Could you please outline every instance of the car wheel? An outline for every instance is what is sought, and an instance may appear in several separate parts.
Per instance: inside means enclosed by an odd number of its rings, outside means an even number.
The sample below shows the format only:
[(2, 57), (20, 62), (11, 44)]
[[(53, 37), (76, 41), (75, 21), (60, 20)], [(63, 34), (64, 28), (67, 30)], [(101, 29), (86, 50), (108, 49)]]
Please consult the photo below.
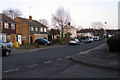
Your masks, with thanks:
[(8, 51), (7, 50), (5, 55), (8, 56), (10, 55), (10, 52)]
[(44, 44), (47, 45), (47, 43)]

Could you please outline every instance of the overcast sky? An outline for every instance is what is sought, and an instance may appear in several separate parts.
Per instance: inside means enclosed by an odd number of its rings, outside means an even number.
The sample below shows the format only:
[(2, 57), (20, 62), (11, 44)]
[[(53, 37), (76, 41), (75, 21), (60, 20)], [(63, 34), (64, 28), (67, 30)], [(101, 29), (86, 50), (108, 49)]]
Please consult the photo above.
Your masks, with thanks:
[(114, 29), (118, 28), (118, 4), (119, 0), (0, 0), (0, 13), (4, 10), (10, 8), (18, 8), (22, 13), (23, 14), (22, 17), (27, 18), (31, 15), (33, 19), (38, 20), (41, 18), (43, 19), (47, 19), (51, 25), (51, 15), (55, 13), (56, 9), (61, 8), (59, 7), (63, 7), (66, 8), (64, 9), (69, 11), (72, 19), (72, 25), (76, 25), (76, 27), (81, 26), (84, 28), (86, 28), (91, 27), (91, 23), (94, 22), (98, 21), (103, 22), (101, 23), (107, 22), (107, 28)]

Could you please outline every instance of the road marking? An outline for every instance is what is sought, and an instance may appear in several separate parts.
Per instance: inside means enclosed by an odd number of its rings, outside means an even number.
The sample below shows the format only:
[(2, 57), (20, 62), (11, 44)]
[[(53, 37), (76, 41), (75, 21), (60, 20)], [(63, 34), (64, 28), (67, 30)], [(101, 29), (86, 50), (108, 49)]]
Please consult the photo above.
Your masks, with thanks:
[(43, 63), (49, 63), (53, 61), (47, 61)]
[(59, 58), (56, 60), (62, 60), (64, 58)]
[(12, 69), (4, 71), (5, 73), (15, 71), (20, 70), (17, 68), (13, 69)]
[(67, 56), (64, 58), (70, 58), (72, 56)]
[(34, 64), (29, 66), (27, 67), (33, 67), (38, 66), (38, 64)]

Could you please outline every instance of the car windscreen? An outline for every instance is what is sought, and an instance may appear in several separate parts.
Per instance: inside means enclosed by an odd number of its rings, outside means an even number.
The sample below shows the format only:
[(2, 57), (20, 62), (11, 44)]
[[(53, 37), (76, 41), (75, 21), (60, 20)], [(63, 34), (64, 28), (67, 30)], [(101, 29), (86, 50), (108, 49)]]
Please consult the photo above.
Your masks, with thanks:
[(75, 39), (71, 39), (71, 41), (75, 41)]
[(48, 40), (44, 39), (44, 41), (49, 42)]

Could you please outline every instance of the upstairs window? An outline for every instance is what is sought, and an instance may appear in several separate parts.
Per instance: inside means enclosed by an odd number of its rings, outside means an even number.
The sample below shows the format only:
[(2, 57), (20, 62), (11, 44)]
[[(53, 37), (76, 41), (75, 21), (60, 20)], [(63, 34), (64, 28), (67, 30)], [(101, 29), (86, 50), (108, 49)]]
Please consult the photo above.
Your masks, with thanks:
[(5, 23), (4, 26), (5, 29), (8, 29), (9, 28), (8, 23)]
[(44, 28), (44, 32), (47, 32), (47, 30), (48, 29)]
[(38, 31), (38, 28), (36, 26), (35, 31)]
[(11, 29), (15, 29), (15, 24), (11, 24)]
[(40, 32), (43, 32), (43, 28), (40, 28)]
[(31, 27), (31, 31), (34, 31), (34, 29), (35, 28)]

